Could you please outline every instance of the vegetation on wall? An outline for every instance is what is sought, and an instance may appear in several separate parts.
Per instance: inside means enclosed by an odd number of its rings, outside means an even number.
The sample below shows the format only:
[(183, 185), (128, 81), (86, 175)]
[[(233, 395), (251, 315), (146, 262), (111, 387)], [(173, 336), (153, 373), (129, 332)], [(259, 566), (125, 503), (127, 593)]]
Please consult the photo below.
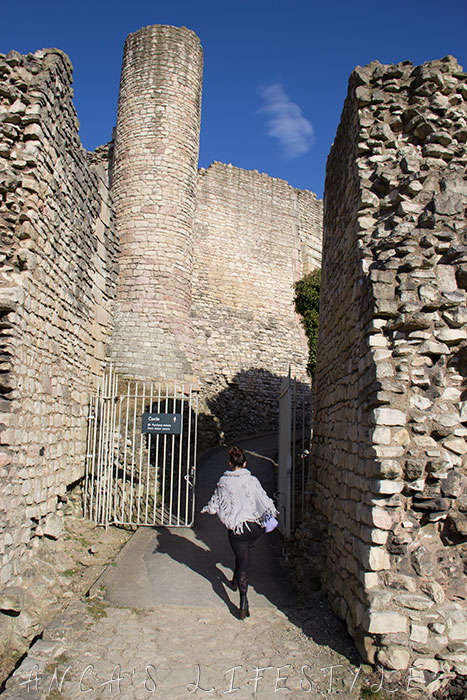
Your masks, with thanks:
[(317, 269), (306, 275), (294, 284), (294, 302), (296, 312), (301, 316), (301, 320), (307, 337), (309, 352), (307, 366), (307, 371), (310, 376), (314, 375), (316, 364), (316, 353), (318, 334), (319, 304), (320, 294), (321, 270)]

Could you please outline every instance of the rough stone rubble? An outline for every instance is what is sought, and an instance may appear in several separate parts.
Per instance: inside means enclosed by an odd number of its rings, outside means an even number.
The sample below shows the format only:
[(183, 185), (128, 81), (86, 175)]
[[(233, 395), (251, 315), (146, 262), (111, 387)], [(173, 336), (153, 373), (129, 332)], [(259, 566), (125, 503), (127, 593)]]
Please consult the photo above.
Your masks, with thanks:
[(405, 669), (412, 663), (429, 677), (444, 668), (467, 674), (466, 544), (467, 540), (466, 460), (467, 414), (466, 388), (467, 356), (467, 230), (465, 216), (467, 201), (467, 76), (452, 56), (415, 67), (408, 62), (387, 66), (375, 62), (353, 72), (340, 124), (327, 166), (323, 243), (322, 290), (313, 453), (315, 472), (314, 504), (328, 537), (324, 580), (337, 612), (345, 618), (364, 658), (394, 669)]
[[(148, 79), (137, 43), (156, 52), (160, 36), (169, 53), (160, 59), (160, 75), (152, 76), (178, 113), (177, 85), (186, 88), (190, 114), (188, 134), (170, 133), (162, 102), (155, 110), (123, 100), (116, 143), (87, 155), (79, 142), (71, 86), (71, 63), (55, 48), (23, 56), (14, 51), (0, 57), (0, 309), (2, 326), (0, 492), (0, 579), (5, 599), (20, 607), (21, 591), (11, 592), (43, 538), (61, 537), (67, 489), (84, 475), (88, 399), (106, 356), (111, 354), (129, 376), (194, 374), (205, 391), (206, 433), (218, 440), (252, 426), (254, 431), (270, 427), (274, 418), (273, 395), (290, 356), (304, 369), (307, 353), (291, 305), (293, 280), (319, 262), (321, 204), (311, 193), (299, 192), (278, 180), (217, 163), (197, 174), (201, 52), (197, 38), (188, 30), (146, 28), (131, 42), (122, 83), (123, 92)], [(320, 348), (318, 362), (312, 486), (316, 537), (327, 534), (324, 582), (337, 613), (346, 620), (364, 658), (401, 671), (411, 664), (430, 680), (442, 670), (467, 671), (465, 589), (466, 495), (466, 239), (467, 77), (451, 57), (414, 68), (409, 62), (387, 67), (377, 63), (355, 70), (327, 170)], [(145, 136), (130, 154), (124, 130), (157, 116), (161, 138), (153, 147), (150, 168), (165, 170), (159, 182), (152, 171), (141, 180), (152, 200), (146, 211), (117, 175), (132, 159), (139, 174), (148, 167)], [(157, 258), (146, 264), (148, 251), (164, 245), (173, 271), (183, 267), (183, 276), (169, 290), (147, 284), (165, 269)], [(224, 350), (233, 315), (242, 330), (241, 342)], [(174, 179), (171, 158), (178, 148), (184, 157), (181, 180)], [(115, 169), (117, 206), (110, 199), (109, 171)], [(121, 220), (120, 274), (114, 210)], [(143, 314), (148, 298), (165, 314)], [(176, 63), (180, 41), (188, 61)], [(175, 344), (174, 365), (166, 365)], [(238, 407), (248, 407), (238, 422)]]
[[(226, 436), (274, 428), (277, 413), (276, 394), (290, 357), (300, 369), (306, 366), (306, 345), (291, 303), (293, 283), (313, 261), (319, 261), (322, 204), (312, 193), (299, 192), (280, 180), (219, 164), (202, 173), (197, 171), (202, 55), (198, 39), (189, 29), (151, 26), (131, 36), (127, 43), (115, 140), (88, 155), (78, 137), (79, 126), (72, 99), (72, 65), (61, 50), (47, 49), (23, 56), (15, 51), (0, 56), (0, 309), (2, 329), (0, 483), (0, 585), (4, 601), (29, 599), (10, 589), (23, 587), (23, 575), (46, 539), (64, 537), (63, 516), (70, 489), (84, 477), (89, 398), (109, 356), (129, 377), (190, 379), (203, 387), (205, 420), (200, 420), (200, 430), (213, 444)], [(206, 275), (198, 288), (193, 283), (204, 276), (203, 268), (216, 258), (224, 285), (251, 291), (235, 301), (236, 312), (242, 321), (242, 340), (225, 349), (225, 333), (231, 331), (225, 300), (216, 298), (217, 278)], [(244, 260), (241, 269), (231, 267), (223, 220), (200, 206), (194, 226), (199, 181), (211, 188), (210, 202), (230, 210), (238, 226), (228, 230)], [(274, 245), (263, 246), (264, 270), (256, 259), (258, 241), (274, 237), (285, 249), (268, 280), (267, 264), (275, 260)], [(18, 615), (20, 634), (30, 612), (26, 601)], [(263, 205), (241, 210), (245, 198)], [(205, 327), (204, 314), (215, 324), (219, 327)], [(197, 318), (193, 307), (199, 300), (201, 317)], [(26, 633), (37, 634), (37, 626), (30, 624)], [(10, 615), (7, 603), (0, 616)]]

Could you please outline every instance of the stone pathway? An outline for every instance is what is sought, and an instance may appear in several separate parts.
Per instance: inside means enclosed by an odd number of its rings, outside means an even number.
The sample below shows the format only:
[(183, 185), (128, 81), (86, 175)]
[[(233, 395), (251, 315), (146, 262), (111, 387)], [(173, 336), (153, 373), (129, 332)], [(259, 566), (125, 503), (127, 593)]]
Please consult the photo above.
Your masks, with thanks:
[(305, 635), (299, 624), (290, 620), (284, 612), (263, 608), (252, 612), (251, 617), (244, 622), (237, 619), (227, 610), (180, 606), (167, 606), (146, 610), (118, 607), (95, 600), (74, 602), (64, 614), (50, 625), (10, 681), (2, 699), (83, 698), (90, 700), (109, 697), (125, 700), (167, 699), (176, 700), (198, 697), (267, 700), (279, 692), (290, 700), (323, 697), (359, 698), (358, 679), (351, 691), (357, 669), (343, 655)]
[(346, 658), (324, 645), (318, 645), (281, 611), (265, 609), (254, 611), (249, 619), (242, 623), (227, 611), (177, 606), (159, 607), (149, 611), (118, 607), (92, 600), (73, 603), (63, 615), (47, 628), (43, 636), (32, 648), (29, 655), (8, 684), (3, 700), (21, 698), (73, 698), (82, 697), (93, 700), (112, 696), (121, 700), (154, 698), (180, 700), (196, 696), (218, 698), (229, 696), (242, 700), (249, 698), (265, 699), (278, 692), (291, 699), (329, 697), (329, 692), (344, 698), (358, 698), (357, 687), (350, 691), (357, 670)]
[(15, 587), (3, 587), (0, 593), (0, 686), (14, 670), (17, 662), (27, 651), (34, 639), (38, 637), (46, 625), (65, 609), (71, 602), (83, 596), (106, 569), (132, 533), (116, 527), (96, 528), (92, 522), (81, 516), (81, 494), (69, 494), (64, 519), (65, 529), (57, 540), (45, 536), (35, 539), (35, 546), (30, 552), (30, 558), (23, 564), (21, 575), (15, 580)]
[[(281, 696), (291, 700), (331, 697), (353, 700), (361, 698), (360, 687), (365, 671), (358, 671), (358, 656), (341, 622), (334, 617), (321, 592), (310, 592), (305, 606), (295, 607), (287, 580), (277, 563), (279, 537), (263, 536), (255, 556), (250, 595), (251, 617), (242, 622), (237, 615), (238, 594), (231, 591), (227, 583), (232, 562), (225, 535), (216, 518), (202, 515), (193, 531), (184, 531), (171, 528), (155, 531), (141, 529), (127, 543), (115, 562), (93, 588), (90, 597), (75, 601), (47, 627), (7, 684), (0, 700), (58, 700), (114, 698), (118, 700), (185, 700), (189, 698), (234, 698), (238, 700), (263, 700)], [(221, 473), (225, 456), (215, 451), (200, 464), (200, 508)], [(249, 466), (267, 484), (269, 463), (250, 459)], [(273, 451), (273, 445), (266, 439), (243, 445), (263, 454)]]

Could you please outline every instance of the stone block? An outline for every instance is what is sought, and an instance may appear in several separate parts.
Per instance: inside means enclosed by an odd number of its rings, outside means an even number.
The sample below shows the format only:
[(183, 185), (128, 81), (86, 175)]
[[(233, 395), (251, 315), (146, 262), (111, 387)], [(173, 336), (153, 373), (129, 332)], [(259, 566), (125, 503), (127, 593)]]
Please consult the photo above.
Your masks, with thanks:
[(389, 554), (384, 548), (371, 546), (362, 542), (359, 542), (356, 547), (356, 554), (364, 567), (372, 571), (380, 571), (390, 569), (391, 566)]
[(392, 515), (386, 510), (378, 507), (371, 508), (371, 521), (374, 526), (380, 529), (385, 530), (391, 530), (394, 524), (394, 519)]
[(392, 598), (392, 592), (390, 591), (378, 589), (374, 589), (368, 592), (368, 599), (370, 606), (372, 610), (385, 610), (391, 602)]
[(377, 426), (374, 430), (372, 436), (372, 441), (377, 444), (388, 445), (391, 443), (391, 431), (389, 427), (383, 426)]
[(64, 526), (63, 518), (56, 514), (52, 513), (46, 517), (42, 527), (44, 535), (52, 539), (58, 539), (61, 534), (63, 530)]
[(467, 443), (463, 438), (459, 437), (451, 437), (443, 441), (443, 446), (458, 455), (462, 455), (466, 454), (467, 450)]
[(428, 643), (428, 628), (423, 625), (412, 624), (410, 627), (410, 640), (417, 643), (424, 644)]
[(406, 593), (408, 594), (400, 594), (395, 597), (395, 601), (401, 606), (409, 609), (416, 610), (426, 610), (432, 607), (434, 601), (426, 596), (417, 594)]
[(405, 616), (399, 613), (391, 611), (378, 611), (370, 609), (364, 618), (363, 623), (367, 631), (374, 634), (385, 634), (408, 633), (408, 618)]
[(436, 674), (440, 671), (440, 666), (439, 662), (435, 659), (431, 658), (422, 658), (418, 659), (415, 659), (413, 663), (414, 668), (426, 670), (432, 673)]
[(11, 578), (12, 574), (12, 567), (10, 563), (6, 563), (1, 567), (0, 574), (0, 582), (2, 585), (8, 583), (8, 582)]
[(458, 603), (451, 603), (439, 608), (438, 611), (444, 618), (446, 623), (446, 630), (449, 640), (467, 642), (467, 613)]
[(415, 571), (420, 577), (428, 577), (433, 576), (436, 570), (436, 559), (434, 554), (422, 544), (411, 553), (411, 561)]
[(409, 667), (410, 659), (410, 654), (408, 650), (401, 647), (385, 647), (378, 652), (377, 657), (379, 663), (386, 668), (396, 670), (405, 670)]
[(388, 538), (388, 534), (389, 534), (387, 530), (383, 530), (361, 526), (360, 530), (362, 539), (366, 542), (369, 542), (380, 545), (386, 545)]
[(428, 340), (422, 344), (419, 349), (420, 353), (430, 356), (438, 356), (451, 354), (449, 348), (445, 343), (434, 341), (430, 341)]
[(373, 448), (376, 454), (379, 458), (388, 459), (400, 457), (404, 454), (404, 450), (403, 446), (399, 445), (389, 444), (391, 445), (380, 445), (376, 444)]
[(395, 409), (389, 408), (383, 407), (385, 408), (378, 408), (373, 410), (374, 421), (377, 425), (388, 426), (404, 426), (406, 422), (407, 418), (407, 414), (405, 412)]
[(0, 611), (5, 614), (19, 614), (23, 608), (24, 604), (24, 591), (21, 587), (15, 586), (11, 586), (0, 590)]
[(444, 343), (447, 345), (456, 345), (463, 341), (467, 340), (467, 330), (460, 328), (446, 328), (434, 332), (435, 337), (442, 343)]
[(461, 197), (453, 194), (448, 195), (446, 194), (438, 194), (434, 196), (433, 201), (435, 213), (443, 215), (455, 215), (463, 210), (463, 202)]
[(394, 433), (393, 439), (395, 443), (399, 444), (403, 446), (404, 446), (410, 443), (410, 435), (408, 431), (404, 428), (402, 428)]
[(404, 486), (404, 481), (384, 479), (386, 480), (377, 480), (374, 484), (373, 489), (374, 493), (383, 494), (395, 494), (399, 493), (403, 490)]
[(360, 572), (359, 577), (365, 590), (367, 591), (376, 588), (379, 584), (379, 575), (375, 572)]

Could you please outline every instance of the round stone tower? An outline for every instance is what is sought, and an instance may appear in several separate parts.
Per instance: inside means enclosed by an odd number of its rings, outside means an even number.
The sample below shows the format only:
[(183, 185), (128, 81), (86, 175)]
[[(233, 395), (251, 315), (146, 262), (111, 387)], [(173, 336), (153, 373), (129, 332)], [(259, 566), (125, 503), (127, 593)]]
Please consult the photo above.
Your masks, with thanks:
[(125, 43), (121, 79), (112, 176), (112, 190), (117, 227), (120, 239), (119, 277), (111, 355), (119, 372), (136, 377), (182, 378), (194, 372), (195, 350), (190, 316), (193, 256), (193, 219), (198, 159), (202, 80), (202, 50), (198, 37), (189, 29), (156, 25), (143, 28), (128, 37)]

